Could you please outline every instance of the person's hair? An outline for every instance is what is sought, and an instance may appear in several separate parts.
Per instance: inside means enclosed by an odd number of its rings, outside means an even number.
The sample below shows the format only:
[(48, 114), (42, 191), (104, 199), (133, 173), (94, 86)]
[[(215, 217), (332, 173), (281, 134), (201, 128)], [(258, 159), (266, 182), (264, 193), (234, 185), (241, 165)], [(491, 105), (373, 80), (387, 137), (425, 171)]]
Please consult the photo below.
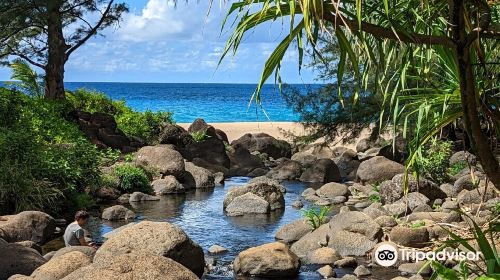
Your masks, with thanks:
[(82, 210), (77, 212), (76, 212), (75, 216), (75, 220), (82, 219), (88, 219), (90, 215), (89, 214), (88, 212)]

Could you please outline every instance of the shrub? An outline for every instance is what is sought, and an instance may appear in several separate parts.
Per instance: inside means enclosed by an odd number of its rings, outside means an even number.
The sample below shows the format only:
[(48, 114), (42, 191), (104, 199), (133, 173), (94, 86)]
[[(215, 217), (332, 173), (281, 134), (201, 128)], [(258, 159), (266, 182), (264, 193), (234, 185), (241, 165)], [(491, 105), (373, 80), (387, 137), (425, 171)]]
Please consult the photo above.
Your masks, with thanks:
[(417, 159), (416, 167), (418, 172), (422, 175), (436, 183), (441, 184), (448, 181), (449, 177), (448, 173), (449, 163), (449, 159), (452, 153), (452, 143), (448, 141), (441, 141), (435, 138), (430, 141), (429, 146), (425, 149), (423, 149), (421, 157)]
[(117, 124), (118, 128), (130, 137), (137, 137), (149, 144), (155, 144), (156, 141), (163, 125), (169, 123), (173, 123), (172, 113), (163, 111), (155, 112), (150, 111), (140, 112), (135, 111), (126, 105), (125, 100), (114, 100), (99, 92), (80, 89), (67, 94), (67, 98), (75, 109), (93, 113), (99, 112), (106, 113), (113, 115)]
[(201, 142), (205, 140), (208, 137), (206, 133), (206, 130), (201, 130), (199, 131), (191, 132), (190, 134), (195, 142)]
[(148, 176), (144, 170), (131, 164), (124, 164), (116, 167), (113, 172), (115, 176), (119, 178), (119, 183), (118, 188), (123, 192), (133, 192), (138, 191), (146, 193), (152, 193), (152, 188)]
[(94, 201), (93, 197), (86, 193), (72, 193), (69, 195), (71, 202), (72, 200), (72, 208), (76, 210), (87, 210), (95, 206), (96, 204), (95, 199)]
[(323, 224), (326, 222), (327, 214), (329, 213), (330, 209), (330, 208), (326, 206), (323, 206), (319, 208), (319, 209), (315, 207), (310, 207), (306, 209), (302, 210), (302, 212), (304, 216), (310, 225), (313, 229), (314, 230), (318, 228)]
[(469, 166), (467, 164), (467, 163), (463, 161), (461, 161), (455, 163), (448, 168), (448, 174), (450, 177), (454, 176), (458, 174), (464, 169)]

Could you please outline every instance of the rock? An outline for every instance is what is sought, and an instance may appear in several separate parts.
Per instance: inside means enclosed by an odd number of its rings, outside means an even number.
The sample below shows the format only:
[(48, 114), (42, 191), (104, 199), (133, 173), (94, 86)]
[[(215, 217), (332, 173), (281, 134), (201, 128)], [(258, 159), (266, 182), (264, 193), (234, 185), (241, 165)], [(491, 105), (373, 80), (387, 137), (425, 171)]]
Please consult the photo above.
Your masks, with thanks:
[(409, 215), (406, 219), (406, 221), (410, 222), (422, 220), (429, 220), (440, 223), (445, 222), (457, 222), (461, 220), (460, 216), (456, 213), (433, 212), (416, 212), (418, 213), (413, 213)]
[(333, 198), (339, 196), (344, 196), (348, 195), (349, 192), (347, 186), (345, 185), (333, 182), (331, 182), (324, 185), (317, 190), (316, 193), (318, 196), (328, 198)]
[(3, 239), (0, 239), (0, 250), (1, 254), (0, 261), (0, 279), (6, 279), (15, 274), (29, 275), (37, 268), (45, 263), (46, 261), (36, 250), (29, 248), (23, 246), (18, 244), (5, 242)]
[(278, 180), (294, 180), (299, 178), (302, 173), (302, 167), (300, 163), (296, 161), (290, 160), (289, 160), (280, 164), (267, 173), (267, 177)]
[(476, 156), (466, 151), (460, 151), (455, 153), (450, 157), (449, 162), (450, 166), (460, 163), (471, 164), (469, 165), (474, 166), (477, 164), (477, 160)]
[(334, 265), (340, 267), (355, 267), (357, 266), (357, 262), (356, 258), (352, 257), (345, 257), (335, 262)]
[(312, 231), (312, 227), (310, 226), (305, 218), (303, 218), (282, 226), (278, 229), (275, 235), (276, 239), (285, 241), (287, 243), (291, 243), (298, 240), (307, 234)]
[(372, 148), (375, 144), (373, 140), (369, 138), (360, 138), (356, 144), (356, 151), (359, 153), (363, 153), (367, 151), (368, 149)]
[(286, 193), (286, 189), (278, 180), (267, 178), (269, 177), (263, 176), (260, 176), (253, 178), (248, 181), (248, 184), (265, 184), (274, 186), (279, 189), (282, 193)]
[(229, 251), (225, 248), (221, 246), (217, 245), (212, 245), (208, 250), (209, 253), (214, 254), (219, 254), (224, 253)]
[(306, 263), (311, 264), (332, 264), (335, 262), (340, 259), (340, 255), (335, 251), (335, 249), (328, 247), (322, 247), (315, 250), (308, 253), (307, 252), (306, 259)]
[(239, 145), (236, 145), (233, 152), (228, 153), (230, 161), (230, 166), (229, 175), (234, 176), (248, 176), (248, 174), (257, 169), (265, 167), (265, 166), (261, 159), (256, 155), (252, 155), (249, 150)]
[(181, 148), (193, 141), (191, 136), (185, 129), (180, 126), (172, 124), (166, 124), (163, 128), (159, 135), (159, 144), (171, 144), (179, 148)]
[(53, 237), (56, 227), (56, 222), (51, 216), (45, 213), (37, 211), (25, 211), (16, 215), (4, 216), (7, 220), (5, 221), (0, 221), (0, 238), (10, 243), (22, 241), (32, 241), (38, 244), (42, 244), (48, 241)]
[(316, 195), (316, 190), (315, 190), (312, 188), (308, 188), (302, 192), (301, 196), (305, 197), (311, 195)]
[(203, 275), (205, 263), (203, 251), (201, 247), (190, 239), (181, 228), (166, 222), (154, 222), (144, 221), (123, 229), (108, 239), (98, 250), (94, 258), (94, 263), (98, 264), (107, 262), (114, 258), (131, 253), (136, 254), (147, 254), (166, 257), (178, 262), (199, 276)]
[[(442, 199), (446, 198), (446, 194), (440, 189), (438, 185), (426, 179), (422, 178), (419, 179), (418, 185), (416, 180), (413, 175), (409, 175), (408, 184), (409, 192), (419, 192), (427, 197), (431, 200)], [(395, 185), (396, 189), (402, 193), (404, 185), (404, 174), (398, 174), (393, 177), (391, 181)]]
[(185, 167), (184, 161), (182, 155), (178, 151), (174, 150), (171, 146), (167, 145), (159, 145), (155, 146), (146, 146), (141, 148), (135, 155), (135, 161), (137, 165), (144, 167), (152, 168), (159, 171), (163, 175), (172, 175), (179, 178), (183, 175)]
[(390, 204), (386, 204), (384, 207), (391, 216), (400, 217), (404, 216), (409, 212), (410, 212), (406, 204), (401, 202), (397, 202), (397, 203)]
[(116, 200), (121, 194), (119, 190), (115, 188), (109, 187), (99, 187), (94, 193), (94, 197), (98, 198), (99, 199), (108, 201), (111, 200)]
[(395, 203), (405, 204), (407, 205), (409, 209), (413, 211), (417, 206), (430, 203), (430, 199), (428, 198), (424, 195), (420, 193), (416, 192), (412, 192), (410, 193), (409, 193), (398, 201)]
[(491, 199), (498, 197), (498, 195), (495, 190), (495, 189), (491, 183), (486, 187), (480, 187), (473, 190), (467, 191), (469, 190), (464, 190), (460, 192), (457, 198), (457, 200), (460, 205), (469, 204), (478, 204), (482, 202), (484, 199), (484, 203), (485, 202)]
[(302, 152), (298, 152), (292, 155), (291, 160), (299, 162), (302, 166), (307, 167), (311, 165), (312, 163), (318, 159), (317, 156), (311, 155), (310, 153), (303, 151)]
[(224, 173), (220, 172), (217, 172), (213, 174), (214, 178), (214, 181), (215, 185), (223, 185), (224, 183)]
[(268, 169), (264, 168), (257, 168), (253, 170), (246, 176), (251, 177), (258, 177), (265, 176), (269, 171)]
[(141, 192), (135, 192), (130, 195), (129, 200), (130, 203), (135, 202), (155, 201), (161, 200), (160, 199), (159, 197), (146, 194), (145, 194)]
[(218, 139), (224, 142), (229, 143), (228, 137), (226, 133), (223, 131), (219, 129), (216, 129), (215, 131)]
[(429, 234), (426, 227), (414, 228), (410, 228), (403, 226), (397, 226), (391, 229), (390, 236), (390, 240), (395, 243), (402, 246), (416, 248), (422, 248), (428, 246), (429, 238)]
[(197, 166), (190, 162), (185, 162), (185, 168), (186, 172), (184, 176), (185, 185), (189, 185), (193, 186), (198, 189), (211, 188), (215, 187), (214, 178), (213, 173), (208, 170), (202, 167)]
[(214, 127), (210, 125), (207, 124), (204, 119), (198, 118), (193, 121), (193, 123), (189, 126), (188, 131), (190, 133), (202, 132), (204, 133), (209, 137), (217, 137), (216, 131)]
[(459, 194), (456, 191), (454, 187), (454, 185), (447, 183), (440, 185), (440, 189), (445, 193), (447, 197), (457, 197), (455, 196)]
[(383, 215), (385, 216), (380, 216), (375, 219), (374, 221), (380, 225), (382, 227), (393, 227), (397, 225), (397, 221), (391, 216)]
[(317, 270), (317, 271), (322, 277), (326, 278), (331, 277), (335, 277), (336, 275), (336, 274), (334, 270), (330, 265), (325, 265)]
[(52, 258), (57, 258), (64, 255), (65, 254), (77, 251), (84, 254), (90, 259), (92, 260), (94, 258), (96, 251), (97, 250), (93, 248), (88, 246), (72, 246), (70, 247), (66, 247), (62, 248), (55, 252)]
[(193, 141), (187, 144), (184, 148), (180, 149), (181, 154), (183, 155), (185, 159), (192, 162), (198, 166), (205, 168), (213, 172), (222, 172), (227, 175), (230, 165), (230, 160), (226, 152), (226, 147), (223, 141), (216, 137), (209, 137), (202, 141), (198, 142)]
[(126, 193), (128, 194), (122, 194), (117, 200), (119, 203), (124, 204), (129, 203), (130, 198), (130, 194)]
[(376, 156), (382, 156), (390, 160), (397, 162), (401, 162), (403, 155), (401, 152), (396, 149), (395, 148), (394, 150), (392, 145), (386, 145), (382, 147), (377, 147), (371, 148), (367, 150), (363, 153), (359, 153), (358, 158), (362, 161), (372, 158)]
[(328, 244), (329, 232), (329, 224), (324, 224), (315, 230), (305, 235), (296, 242), (292, 244), (291, 249), (295, 254), (301, 258), (305, 258), (308, 253), (315, 250), (325, 246)]
[(282, 190), (278, 186), (268, 182), (259, 181), (259, 182), (250, 183), (244, 186), (231, 187), (228, 191), (224, 200), (223, 205), (224, 210), (236, 197), (243, 195), (247, 193), (252, 193), (262, 198), (269, 203), (270, 210), (273, 211), (277, 209), (281, 209), (285, 207), (284, 197)]
[(22, 241), (18, 242), (14, 242), (17, 244), (21, 245), (25, 247), (30, 248), (35, 250), (41, 254), (42, 254), (42, 247), (36, 243), (32, 241)]
[(282, 243), (276, 242), (250, 248), (239, 253), (233, 263), (235, 274), (247, 276), (266, 277), (279, 277), (283, 278), (296, 276), (299, 272), (300, 266), (300, 259), (285, 245)]
[(137, 224), (136, 222), (131, 222), (129, 223), (114, 229), (111, 231), (104, 234), (103, 233), (103, 238), (107, 240), (116, 235), (120, 232), (125, 229), (133, 226)]
[(375, 220), (376, 219), (379, 217), (387, 215), (388, 213), (387, 211), (378, 209), (373, 207), (368, 207), (364, 209), (363, 210), (362, 212), (367, 215), (371, 218)]
[(102, 280), (160, 280), (164, 279), (173, 280), (200, 280), (196, 275), (184, 266), (176, 262), (170, 258), (149, 254), (143, 254), (127, 253), (118, 256), (109, 258), (99, 262), (95, 262), (88, 266), (83, 267), (65, 277), (64, 280), (93, 280), (97, 279)]
[(451, 197), (455, 197), (463, 190), (473, 190), (477, 188), (479, 182), (479, 186), (484, 186), (484, 178), (485, 180), (484, 174), (475, 171), (475, 175), (474, 180), (471, 175), (472, 174), (467, 174), (460, 177), (454, 182), (453, 187), (450, 191), (450, 195)]
[(278, 140), (271, 136), (267, 134), (263, 133), (247, 133), (238, 139), (233, 141), (231, 144), (233, 147), (239, 145), (245, 148), (251, 152), (257, 151), (261, 153), (265, 153), (269, 156), (276, 159), (284, 157), (289, 159), (291, 156), (291, 147), (289, 143), (282, 140)]
[[(420, 261), (422, 262), (414, 263), (405, 263), (401, 264), (398, 268), (399, 271), (405, 274), (415, 274), (419, 273), (423, 275), (429, 275), (431, 272), (431, 268), (428, 264), (427, 266), (425, 261)], [(422, 267), (426, 266), (425, 267), (425, 268)]]
[(359, 166), (357, 170), (356, 176), (358, 180), (364, 184), (371, 184), (384, 181), (385, 180), (391, 179), (396, 175), (404, 172), (404, 166), (398, 163), (381, 156), (377, 156), (362, 162)]
[(459, 208), (458, 202), (454, 201), (446, 201), (441, 205), (442, 212), (451, 212), (451, 211)]
[(180, 183), (178, 181), (174, 176), (168, 175), (170, 176), (165, 176), (164, 178), (155, 180), (152, 182), (152, 186), (156, 195), (165, 195), (172, 194), (183, 193), (186, 191), (183, 185)]
[(338, 156), (333, 159), (333, 160), (338, 167), (342, 178), (347, 178), (350, 180), (354, 180), (355, 178), (355, 172), (359, 166), (360, 162), (360, 161), (357, 160), (357, 154), (353, 150), (347, 149), (346, 149)]
[(328, 246), (335, 249), (340, 255), (344, 257), (349, 256), (362, 256), (374, 248), (377, 243), (376, 241), (371, 240), (366, 236), (359, 233), (352, 232), (341, 230), (330, 234), (330, 238), (328, 244)]
[[(362, 234), (370, 240), (374, 240), (378, 241), (382, 236), (382, 230), (378, 224), (374, 222), (372, 218), (365, 214), (361, 212), (355, 211), (348, 211), (350, 212), (340, 213), (332, 217), (329, 223), (331, 234), (329, 235), (336, 235), (337, 232), (341, 231), (345, 231)], [(341, 252), (337, 250), (339, 253)]]
[(430, 206), (426, 204), (421, 204), (417, 206), (412, 210), (414, 213), (421, 212), (432, 212), (433, 210), (434, 209)]
[(292, 203), (292, 207), (298, 209), (302, 208), (304, 205), (302, 201), (301, 200), (297, 200)]
[(249, 192), (242, 195), (235, 197), (229, 204), (225, 209), (228, 216), (241, 216), (247, 214), (265, 214), (270, 212), (270, 206), (268, 202), (259, 196), (250, 192)]
[(102, 219), (115, 221), (118, 220), (133, 220), (135, 217), (135, 213), (121, 205), (114, 205), (116, 206), (109, 207), (103, 210), (102, 217)]
[(360, 265), (354, 270), (354, 274), (359, 277), (361, 277), (371, 275), (371, 273), (369, 269), (362, 265)]
[(318, 159), (312, 163), (310, 167), (306, 168), (300, 177), (299, 181), (305, 182), (322, 183), (335, 182), (339, 182), (341, 178), (340, 176), (340, 172), (338, 168), (334, 162), (330, 159)]
[(74, 271), (80, 268), (91, 264), (92, 260), (86, 255), (78, 251), (73, 251), (60, 256), (51, 258), (51, 260), (36, 269), (31, 275), (32, 278), (36, 280), (57, 280), (62, 279)]

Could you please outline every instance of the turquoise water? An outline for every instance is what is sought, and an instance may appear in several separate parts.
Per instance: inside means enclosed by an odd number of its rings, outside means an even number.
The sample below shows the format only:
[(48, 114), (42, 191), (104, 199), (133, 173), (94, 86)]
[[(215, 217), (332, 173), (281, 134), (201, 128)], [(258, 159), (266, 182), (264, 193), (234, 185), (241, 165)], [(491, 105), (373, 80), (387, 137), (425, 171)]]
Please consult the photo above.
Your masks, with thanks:
[[(69, 90), (74, 90), (80, 88), (84, 88), (102, 92), (114, 99), (124, 99), (128, 105), (137, 110), (142, 111), (148, 110), (157, 111), (161, 110), (173, 112), (175, 121), (180, 123), (185, 122), (190, 122), (199, 117), (203, 118), (208, 122), (241, 122), (264, 121), (298, 121), (300, 117), (287, 106), (277, 86), (273, 85), (264, 85), (262, 92), (262, 104), (268, 118), (261, 109), (253, 103), (248, 107), (251, 96), (257, 86), (253, 84), (193, 84), (171, 83), (167, 84), (157, 83), (113, 83), (91, 82), (68, 82), (65, 87)], [(305, 92), (309, 89), (319, 87), (319, 85), (293, 85), (296, 89)]]

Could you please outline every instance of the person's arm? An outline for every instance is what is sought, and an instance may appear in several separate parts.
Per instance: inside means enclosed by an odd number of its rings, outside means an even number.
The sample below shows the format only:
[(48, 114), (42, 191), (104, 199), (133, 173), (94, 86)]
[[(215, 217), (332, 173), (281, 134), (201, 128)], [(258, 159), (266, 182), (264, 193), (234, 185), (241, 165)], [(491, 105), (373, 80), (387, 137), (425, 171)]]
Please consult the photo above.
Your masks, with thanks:
[(81, 246), (93, 246), (90, 244), (85, 240), (84, 231), (83, 229), (78, 229), (80, 230), (75, 231), (75, 235), (77, 239), (78, 239)]

